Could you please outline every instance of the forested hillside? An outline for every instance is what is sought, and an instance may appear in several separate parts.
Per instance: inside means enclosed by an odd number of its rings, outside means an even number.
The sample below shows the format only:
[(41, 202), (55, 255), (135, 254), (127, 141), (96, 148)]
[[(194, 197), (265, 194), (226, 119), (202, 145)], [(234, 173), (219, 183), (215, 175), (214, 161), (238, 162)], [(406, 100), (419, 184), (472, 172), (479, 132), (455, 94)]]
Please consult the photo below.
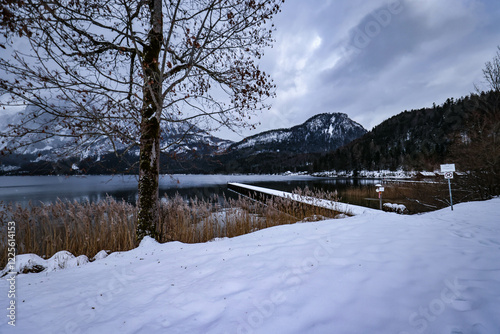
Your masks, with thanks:
[(470, 137), (474, 121), (480, 118), (484, 122), (491, 123), (498, 113), (491, 110), (498, 110), (499, 92), (491, 92), (487, 93), (475, 94), (456, 100), (451, 98), (441, 105), (417, 110), (405, 111), (386, 120), (361, 137), (331, 153), (325, 154), (318, 158), (314, 164), (314, 171), (335, 170), (360, 170), (365, 169), (372, 170), (401, 168), (411, 170), (431, 170), (439, 168), (439, 164), (459, 159), (456, 146), (462, 142), (466, 142)]

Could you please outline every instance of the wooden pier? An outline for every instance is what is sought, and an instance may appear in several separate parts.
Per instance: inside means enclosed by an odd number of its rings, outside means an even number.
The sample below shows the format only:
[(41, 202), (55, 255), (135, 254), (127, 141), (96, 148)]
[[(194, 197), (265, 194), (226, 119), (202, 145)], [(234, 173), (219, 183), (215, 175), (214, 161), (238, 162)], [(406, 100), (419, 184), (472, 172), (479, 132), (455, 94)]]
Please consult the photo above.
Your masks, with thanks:
[(381, 211), (368, 208), (334, 201), (315, 198), (308, 196), (303, 196), (287, 192), (239, 183), (228, 183), (228, 189), (232, 190), (238, 193), (248, 197), (257, 199), (258, 198), (279, 197), (289, 199), (303, 204), (322, 208), (333, 212), (342, 213), (351, 216), (372, 213), (381, 213)]

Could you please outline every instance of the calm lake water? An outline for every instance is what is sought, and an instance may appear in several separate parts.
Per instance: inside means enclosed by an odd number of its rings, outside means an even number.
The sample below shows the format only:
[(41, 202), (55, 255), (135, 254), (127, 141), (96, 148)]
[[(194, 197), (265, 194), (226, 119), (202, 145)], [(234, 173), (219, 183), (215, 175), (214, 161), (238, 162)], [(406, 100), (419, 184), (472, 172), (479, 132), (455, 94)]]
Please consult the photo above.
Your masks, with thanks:
[[(115, 176), (0, 176), (0, 202), (7, 203), (11, 202), (26, 206), (30, 201), (34, 204), (55, 202), (57, 199), (75, 201), (85, 201), (96, 202), (109, 196), (135, 204), (137, 197), (137, 176)], [(308, 176), (247, 175), (165, 175), (160, 178), (160, 195), (174, 196), (177, 192), (185, 198), (206, 198), (215, 195), (219, 196), (234, 197), (238, 196), (227, 189), (227, 182), (239, 182), (286, 191), (291, 191), (299, 187), (317, 188), (332, 191), (337, 190), (342, 196), (342, 190), (350, 187), (371, 186), (381, 181), (374, 179), (340, 179), (320, 178)], [(352, 203), (367, 206), (377, 207), (377, 203), (367, 198), (365, 203)]]

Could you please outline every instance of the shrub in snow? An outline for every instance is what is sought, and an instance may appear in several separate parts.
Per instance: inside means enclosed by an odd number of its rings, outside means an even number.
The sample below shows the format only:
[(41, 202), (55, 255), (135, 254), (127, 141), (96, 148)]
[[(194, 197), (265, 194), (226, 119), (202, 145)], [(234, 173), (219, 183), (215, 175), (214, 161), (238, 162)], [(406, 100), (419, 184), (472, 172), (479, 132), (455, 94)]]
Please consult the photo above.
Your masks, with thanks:
[(55, 254), (49, 259), (45, 260), (39, 256), (34, 254), (27, 254), (17, 255), (15, 261), (15, 270), (13, 271), (7, 265), (0, 273), (1, 278), (11, 271), (19, 274), (32, 273), (36, 273), (44, 271), (53, 271), (68, 268), (84, 265), (89, 262), (87, 256), (83, 255), (76, 257), (68, 251), (60, 251)]
[(145, 236), (141, 241), (139, 245), (139, 247), (146, 247), (146, 248), (150, 246), (158, 244), (158, 242), (154, 239), (149, 236)]
[(102, 250), (98, 252), (91, 260), (92, 261), (94, 261), (106, 258), (109, 254), (110, 252), (108, 251)]
[(384, 203), (383, 205), (384, 211), (386, 211), (395, 212), (400, 214), (404, 214), (408, 213), (408, 211), (405, 205), (392, 203)]

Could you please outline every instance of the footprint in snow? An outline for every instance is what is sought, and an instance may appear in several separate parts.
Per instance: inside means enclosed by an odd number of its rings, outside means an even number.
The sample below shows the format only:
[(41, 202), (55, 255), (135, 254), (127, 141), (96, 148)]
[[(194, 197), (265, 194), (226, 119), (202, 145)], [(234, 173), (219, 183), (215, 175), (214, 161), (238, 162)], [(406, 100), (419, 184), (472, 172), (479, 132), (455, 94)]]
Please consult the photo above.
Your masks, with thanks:
[(480, 323), (475, 323), (471, 328), (467, 328), (464, 330), (465, 329), (455, 327), (451, 329), (449, 333), (452, 334), (468, 334), (466, 333), (475, 334), (487, 334), (491, 333), (485, 326)]
[(464, 238), (470, 239), (474, 237), (475, 235), (473, 233), (465, 231), (461, 231), (459, 230), (457, 231), (453, 231), (453, 234), (459, 237)]
[(494, 244), (496, 245), (500, 245), (500, 241), (498, 240), (492, 239), (488, 239), (489, 242)]
[(500, 242), (496, 241), (498, 240), (491, 239), (487, 239), (485, 240), (480, 240), (479, 243), (486, 246), (500, 246)]

